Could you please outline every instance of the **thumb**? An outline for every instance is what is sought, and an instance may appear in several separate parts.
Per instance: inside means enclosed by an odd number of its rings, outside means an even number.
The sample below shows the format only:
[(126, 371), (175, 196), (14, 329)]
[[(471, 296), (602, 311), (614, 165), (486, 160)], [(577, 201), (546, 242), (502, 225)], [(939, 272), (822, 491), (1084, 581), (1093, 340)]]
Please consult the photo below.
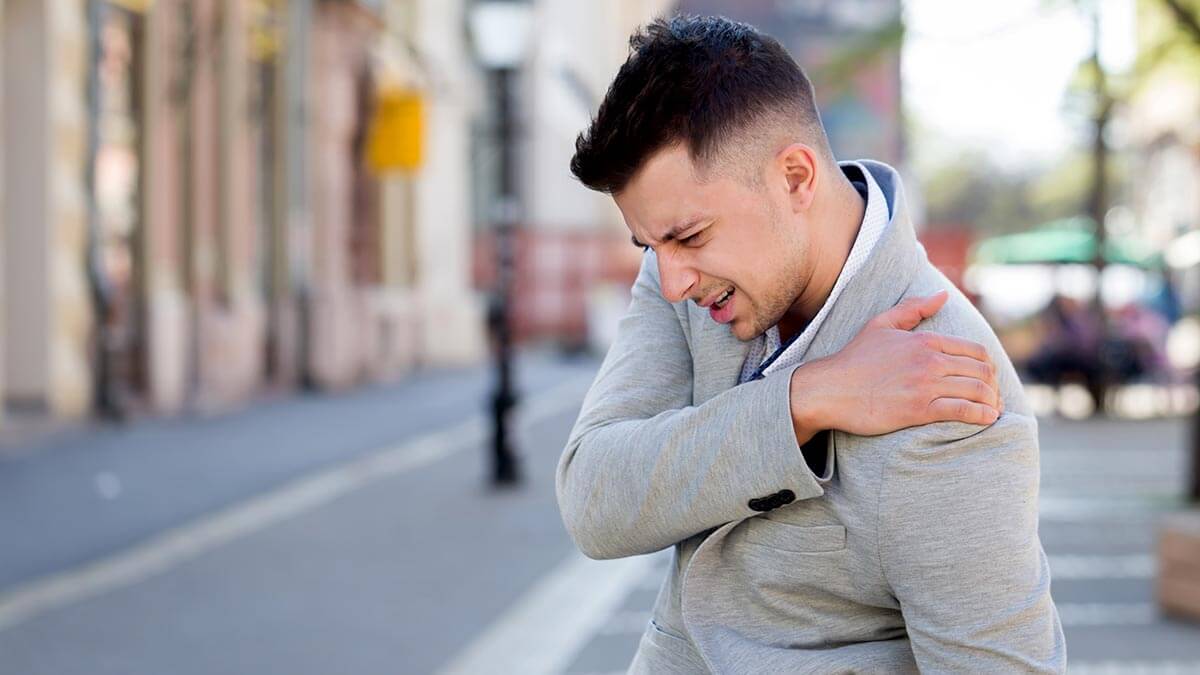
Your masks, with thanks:
[(948, 298), (948, 292), (943, 290), (928, 296), (914, 297), (906, 299), (894, 307), (878, 315), (868, 323), (877, 328), (889, 328), (903, 330), (912, 330), (923, 320), (932, 316), (944, 305)]

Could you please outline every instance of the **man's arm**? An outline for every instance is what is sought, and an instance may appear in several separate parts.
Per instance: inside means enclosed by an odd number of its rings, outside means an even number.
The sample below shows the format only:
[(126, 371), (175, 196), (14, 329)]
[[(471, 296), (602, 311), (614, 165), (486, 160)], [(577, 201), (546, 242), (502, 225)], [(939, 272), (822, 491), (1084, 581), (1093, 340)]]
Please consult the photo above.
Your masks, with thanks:
[(655, 257), (647, 255), (632, 291), (632, 301), (569, 438), (557, 472), (558, 501), (565, 525), (583, 553), (593, 558), (614, 558), (657, 551), (720, 524), (754, 515), (747, 501), (789, 489), (797, 500), (819, 495), (824, 492), (804, 463), (791, 422), (788, 393), (790, 373), (784, 372), (728, 390), (699, 406), (692, 406), (693, 366), (687, 341), (677, 311), (662, 298), (654, 271)]
[[(827, 359), (733, 388), (698, 406), (692, 406), (693, 366), (683, 326), (674, 308), (661, 296), (652, 253), (646, 256), (633, 290), (631, 306), (581, 410), (558, 466), (556, 482), (559, 507), (568, 531), (585, 554), (601, 559), (654, 552), (711, 528), (756, 514), (748, 502), (789, 489), (796, 500), (818, 496), (824, 492), (806, 465), (798, 446), (820, 429), (833, 428), (855, 431), (864, 423), (888, 431), (938, 419), (972, 419), (928, 404), (955, 384), (929, 377), (928, 357), (943, 347), (897, 328), (913, 326), (941, 306), (944, 298), (922, 304), (908, 301), (880, 317), (880, 324), (863, 331), (875, 335), (844, 350), (844, 356)], [(907, 373), (910, 381), (892, 392), (868, 386), (885, 372)], [(867, 391), (874, 409), (840, 403)], [(975, 366), (989, 372), (994, 391), (994, 373), (986, 363)], [(795, 397), (797, 382), (812, 388)], [(805, 371), (820, 375), (818, 381), (803, 379)]]
[(987, 429), (959, 424), (940, 424), (902, 432), (879, 442), (895, 444), (883, 474), (879, 507), (880, 556), (884, 574), (899, 601), (916, 660), (922, 672), (1064, 672), (1065, 645), (1060, 622), (1051, 598), (1049, 568), (1037, 535), (1038, 457), (1036, 422), (1032, 417), (1008, 412)]

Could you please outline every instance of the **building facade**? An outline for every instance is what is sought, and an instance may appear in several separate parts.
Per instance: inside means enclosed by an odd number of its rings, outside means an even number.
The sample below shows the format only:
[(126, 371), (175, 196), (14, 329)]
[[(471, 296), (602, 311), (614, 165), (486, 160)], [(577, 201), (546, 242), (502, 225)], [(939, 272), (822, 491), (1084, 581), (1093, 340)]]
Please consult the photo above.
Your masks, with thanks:
[[(3, 304), (1, 390), (7, 403), (64, 418), (226, 409), (269, 389), (334, 388), (399, 377), (416, 366), (472, 363), (483, 358), (483, 312), (470, 278), (470, 84), (474, 71), (463, 36), (463, 4), (421, 0), (357, 1), (337, 0), (0, 0), (0, 118), (3, 128), (0, 216), (3, 275)], [(369, 165), (366, 157), (379, 116), (380, 88), (400, 89), (424, 110), (418, 135), (403, 141), (420, 145), (420, 162), (401, 168)]]
[[(1200, 312), (1200, 191), (1196, 187), (1200, 182), (1200, 43), (1193, 34), (1184, 31), (1162, 3), (1142, 1), (1137, 5), (1139, 63), (1148, 63), (1125, 111), (1125, 120), (1133, 149), (1132, 204), (1139, 235), (1157, 250), (1162, 250), (1185, 312)], [(1200, 17), (1200, 2), (1183, 2), (1184, 10)]]
[(18, 407), (63, 416), (80, 416), (92, 409), (93, 383), (89, 352), (92, 317), (86, 266), (89, 200), (83, 171), (88, 142), (86, 100), (88, 48), (84, 3), (61, 0), (4, 0), (0, 13), (4, 18), (0, 39), (3, 134), (3, 220), (1, 249), (3, 253), (3, 385), (6, 399)]

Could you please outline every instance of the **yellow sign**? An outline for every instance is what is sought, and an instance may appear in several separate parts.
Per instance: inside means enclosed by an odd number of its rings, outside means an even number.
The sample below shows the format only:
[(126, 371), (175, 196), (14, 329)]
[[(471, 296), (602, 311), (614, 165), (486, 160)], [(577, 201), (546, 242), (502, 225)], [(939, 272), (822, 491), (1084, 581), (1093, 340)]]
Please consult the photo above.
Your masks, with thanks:
[(367, 159), (370, 168), (377, 173), (397, 170), (412, 171), (420, 168), (423, 157), (423, 123), (424, 107), (422, 97), (416, 91), (397, 89), (386, 89), (379, 91), (368, 138)]
[(110, 4), (114, 5), (135, 13), (143, 13), (150, 9), (155, 0), (109, 0)]

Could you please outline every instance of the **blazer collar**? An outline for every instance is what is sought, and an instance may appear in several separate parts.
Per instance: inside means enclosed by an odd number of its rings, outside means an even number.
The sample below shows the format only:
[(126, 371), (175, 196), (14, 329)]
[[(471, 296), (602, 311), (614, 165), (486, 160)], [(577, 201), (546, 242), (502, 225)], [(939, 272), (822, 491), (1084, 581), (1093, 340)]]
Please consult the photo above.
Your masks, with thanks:
[(802, 358), (807, 361), (827, 356), (840, 350), (855, 336), (870, 319), (897, 304), (910, 286), (923, 260), (924, 252), (917, 240), (908, 212), (902, 184), (897, 172), (886, 164), (862, 159), (861, 164), (870, 172), (889, 201), (891, 216), (887, 228), (875, 246), (863, 267), (845, 287)]

